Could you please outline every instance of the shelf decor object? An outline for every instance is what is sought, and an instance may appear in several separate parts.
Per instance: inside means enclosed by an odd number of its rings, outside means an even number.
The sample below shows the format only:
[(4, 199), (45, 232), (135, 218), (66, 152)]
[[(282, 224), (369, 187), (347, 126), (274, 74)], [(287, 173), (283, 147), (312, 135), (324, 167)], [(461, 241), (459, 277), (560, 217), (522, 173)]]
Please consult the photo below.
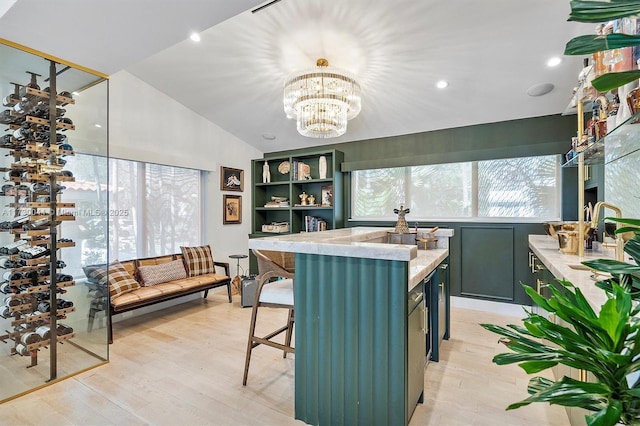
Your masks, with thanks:
[(229, 168), (222, 166), (221, 169), (221, 176), (220, 189), (227, 191), (234, 191), (243, 192), (244, 184), (244, 171), (240, 169)]
[(338, 137), (344, 134), (347, 128), (347, 121), (352, 119), (358, 115), (361, 109), (361, 89), (359, 84), (352, 75), (344, 71), (331, 67), (326, 59), (320, 57), (317, 61), (315, 68), (295, 72), (287, 78), (284, 87), (284, 110), (288, 118), (296, 118), (298, 131), (302, 136), (317, 138), (327, 138)]

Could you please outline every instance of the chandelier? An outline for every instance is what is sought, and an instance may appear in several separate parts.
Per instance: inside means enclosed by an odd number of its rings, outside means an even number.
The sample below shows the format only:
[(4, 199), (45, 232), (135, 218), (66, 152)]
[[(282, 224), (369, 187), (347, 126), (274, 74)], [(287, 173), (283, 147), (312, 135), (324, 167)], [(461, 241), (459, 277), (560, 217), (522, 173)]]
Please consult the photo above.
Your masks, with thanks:
[(286, 79), (284, 87), (284, 110), (288, 118), (296, 117), (297, 123), (297, 129), (300, 134), (307, 137), (322, 138), (338, 137), (345, 133), (347, 126), (347, 121), (357, 116), (361, 109), (361, 88), (357, 81), (348, 73), (331, 67), (326, 59), (319, 58), (314, 68), (293, 73)]

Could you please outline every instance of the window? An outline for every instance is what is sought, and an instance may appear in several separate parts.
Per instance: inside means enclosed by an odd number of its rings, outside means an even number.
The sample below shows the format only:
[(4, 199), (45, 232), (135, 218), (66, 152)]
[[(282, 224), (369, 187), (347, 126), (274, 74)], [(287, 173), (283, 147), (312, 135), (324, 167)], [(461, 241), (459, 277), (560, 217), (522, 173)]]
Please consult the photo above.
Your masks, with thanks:
[(355, 171), (351, 177), (351, 220), (395, 220), (393, 210), (401, 204), (411, 209), (411, 220), (521, 220), (530, 221), (558, 219), (560, 215), (559, 155), (542, 156), (469, 162)]
[[(76, 256), (67, 256), (63, 251), (63, 259), (72, 269), (74, 274), (82, 274), (81, 265), (107, 262), (107, 245), (109, 260), (125, 260), (180, 252), (180, 246), (201, 244), (203, 207), (202, 198), (202, 172), (197, 170), (109, 158), (108, 165), (109, 184), (107, 184), (107, 160), (103, 157), (78, 154), (73, 157), (67, 157), (67, 169), (74, 172), (75, 182), (65, 182), (66, 189), (63, 194), (62, 200), (75, 203), (76, 227), (63, 225), (62, 230), (66, 237), (76, 241)], [(107, 197), (109, 202), (107, 211)], [(106, 236), (108, 228), (108, 242)]]

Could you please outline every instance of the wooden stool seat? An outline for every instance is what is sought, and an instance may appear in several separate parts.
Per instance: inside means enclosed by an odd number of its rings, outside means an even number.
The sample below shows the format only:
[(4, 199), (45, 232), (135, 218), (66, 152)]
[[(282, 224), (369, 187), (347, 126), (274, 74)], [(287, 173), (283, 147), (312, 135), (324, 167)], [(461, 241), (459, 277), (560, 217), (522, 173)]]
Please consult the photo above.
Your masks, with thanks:
[[(243, 380), (243, 385), (246, 385), (252, 350), (259, 345), (267, 345), (283, 351), (283, 358), (288, 353), (295, 353), (295, 349), (291, 345), (291, 341), (294, 322), (294, 291), (293, 287), (294, 281), (294, 253), (289, 253), (253, 250), (258, 262), (258, 287), (254, 298), (247, 347)], [(258, 309), (261, 307), (288, 309), (287, 324), (265, 336), (256, 336), (255, 332)], [(284, 344), (270, 340), (283, 332), (286, 333)], [(276, 281), (269, 281), (275, 278), (280, 278)]]

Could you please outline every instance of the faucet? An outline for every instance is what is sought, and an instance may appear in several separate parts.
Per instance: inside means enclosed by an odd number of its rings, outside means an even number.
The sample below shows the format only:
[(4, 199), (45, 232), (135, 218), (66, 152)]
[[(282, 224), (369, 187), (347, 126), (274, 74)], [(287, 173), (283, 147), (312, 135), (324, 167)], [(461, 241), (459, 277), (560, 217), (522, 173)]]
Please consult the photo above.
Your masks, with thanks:
[[(596, 233), (597, 231), (600, 210), (603, 208), (608, 208), (616, 213), (617, 218), (622, 218), (622, 213), (620, 208), (614, 205), (604, 202), (599, 202), (594, 205), (591, 227)], [(616, 260), (620, 261), (624, 261), (624, 242), (621, 234), (616, 234), (615, 239), (615, 256)], [(616, 225), (616, 229), (618, 229), (622, 226), (618, 222)]]

